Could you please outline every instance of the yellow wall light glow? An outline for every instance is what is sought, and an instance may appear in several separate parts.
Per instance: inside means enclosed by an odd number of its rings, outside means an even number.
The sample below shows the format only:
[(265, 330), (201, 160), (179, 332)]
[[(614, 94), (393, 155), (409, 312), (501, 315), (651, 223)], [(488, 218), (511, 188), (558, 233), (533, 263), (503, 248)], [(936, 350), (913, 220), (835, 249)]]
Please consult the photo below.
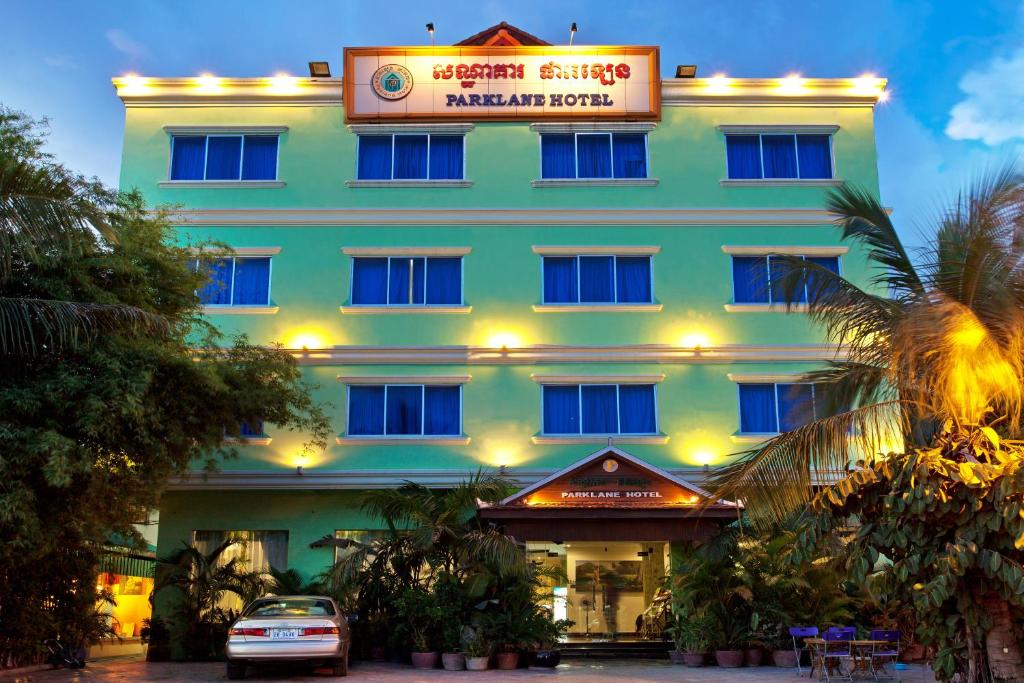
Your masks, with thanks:
[(684, 333), (678, 340), (678, 345), (683, 348), (699, 350), (710, 346), (710, 337), (705, 333), (697, 331)]
[(134, 73), (127, 73), (120, 79), (118, 90), (119, 94), (128, 96), (135, 95), (143, 95), (148, 94), (151, 90), (149, 83), (150, 79), (138, 75)]
[(519, 348), (524, 345), (523, 338), (517, 333), (510, 331), (497, 331), (487, 336), (486, 346), (497, 349), (510, 349)]
[(792, 95), (800, 95), (806, 92), (805, 80), (800, 74), (792, 73), (781, 79), (779, 83), (779, 92), (783, 94)]
[(295, 94), (301, 90), (298, 78), (284, 73), (278, 73), (268, 79), (270, 93), (284, 95)]
[(197, 91), (204, 94), (215, 94), (223, 91), (222, 79), (209, 73), (203, 73), (194, 80), (197, 86)]
[(726, 94), (730, 92), (732, 87), (731, 80), (725, 74), (717, 73), (710, 78), (706, 79), (706, 87), (705, 89), (708, 94)]
[(300, 331), (287, 338), (285, 347), (291, 349), (319, 349), (323, 348), (323, 338), (319, 335), (313, 332), (307, 331)]
[(713, 463), (718, 459), (714, 452), (708, 449), (698, 449), (693, 452), (691, 456), (692, 461), (700, 465), (709, 465)]

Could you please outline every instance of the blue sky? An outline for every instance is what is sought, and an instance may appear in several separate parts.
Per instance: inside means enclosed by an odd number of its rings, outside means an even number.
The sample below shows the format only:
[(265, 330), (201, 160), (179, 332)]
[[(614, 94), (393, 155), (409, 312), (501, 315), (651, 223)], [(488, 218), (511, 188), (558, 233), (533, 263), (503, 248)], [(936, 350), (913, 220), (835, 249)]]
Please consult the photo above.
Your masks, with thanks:
[(337, 75), (343, 45), (424, 44), (426, 21), (436, 23), (438, 44), (451, 43), (503, 19), (552, 42), (566, 41), (570, 22), (579, 23), (578, 43), (660, 44), (665, 75), (678, 63), (697, 63), (703, 76), (720, 71), (732, 76), (779, 76), (794, 71), (817, 77), (852, 76), (871, 71), (890, 79), (891, 99), (877, 111), (877, 133), (883, 200), (893, 208), (906, 240), (916, 244), (941, 202), (980, 171), (1021, 156), (1024, 142), (1024, 0), (799, 2), (795, 0), (731, 1), (582, 0), (561, 2), (524, 0), (345, 2), (337, 0), (306, 2), (158, 0), (113, 1), (5, 0), (4, 21), (0, 29), (0, 103), (51, 119), (51, 151), (75, 169), (115, 184), (119, 173), (123, 112), (108, 79), (131, 70), (147, 76), (190, 76), (206, 71), (225, 76), (262, 76), (283, 71), (302, 76), (308, 60), (328, 59)]

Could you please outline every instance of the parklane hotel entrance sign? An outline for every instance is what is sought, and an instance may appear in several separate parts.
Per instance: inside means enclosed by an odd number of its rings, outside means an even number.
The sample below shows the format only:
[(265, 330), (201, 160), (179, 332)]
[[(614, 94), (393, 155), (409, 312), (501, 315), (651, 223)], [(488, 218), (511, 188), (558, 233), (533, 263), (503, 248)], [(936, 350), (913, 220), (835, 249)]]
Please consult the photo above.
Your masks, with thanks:
[(390, 47), (345, 49), (344, 105), (347, 121), (401, 120), (416, 119), (445, 120), (485, 119), (490, 120), (587, 119), (602, 118), (655, 120), (660, 118), (660, 78), (658, 48), (637, 46), (565, 46), (455, 47)]

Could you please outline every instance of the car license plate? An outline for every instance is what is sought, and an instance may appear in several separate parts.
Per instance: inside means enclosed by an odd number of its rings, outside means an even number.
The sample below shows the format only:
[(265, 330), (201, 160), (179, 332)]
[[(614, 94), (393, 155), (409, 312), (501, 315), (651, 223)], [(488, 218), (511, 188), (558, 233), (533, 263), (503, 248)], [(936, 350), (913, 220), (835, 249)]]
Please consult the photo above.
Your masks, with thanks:
[(271, 637), (275, 639), (294, 639), (299, 637), (299, 629), (293, 628), (275, 628), (271, 630)]

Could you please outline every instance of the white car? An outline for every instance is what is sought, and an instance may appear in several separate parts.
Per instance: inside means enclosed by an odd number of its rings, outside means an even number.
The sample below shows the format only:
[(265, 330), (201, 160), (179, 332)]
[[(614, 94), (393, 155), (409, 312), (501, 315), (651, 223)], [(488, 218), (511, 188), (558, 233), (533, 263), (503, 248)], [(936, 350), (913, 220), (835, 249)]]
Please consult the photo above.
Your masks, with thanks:
[(346, 676), (348, 672), (348, 659), (351, 642), (348, 622), (332, 598), (320, 596), (273, 596), (256, 599), (249, 604), (229, 630), (226, 652), (227, 656), (227, 678), (232, 679), (244, 679), (247, 665), (264, 662), (307, 662), (330, 666), (335, 676)]

